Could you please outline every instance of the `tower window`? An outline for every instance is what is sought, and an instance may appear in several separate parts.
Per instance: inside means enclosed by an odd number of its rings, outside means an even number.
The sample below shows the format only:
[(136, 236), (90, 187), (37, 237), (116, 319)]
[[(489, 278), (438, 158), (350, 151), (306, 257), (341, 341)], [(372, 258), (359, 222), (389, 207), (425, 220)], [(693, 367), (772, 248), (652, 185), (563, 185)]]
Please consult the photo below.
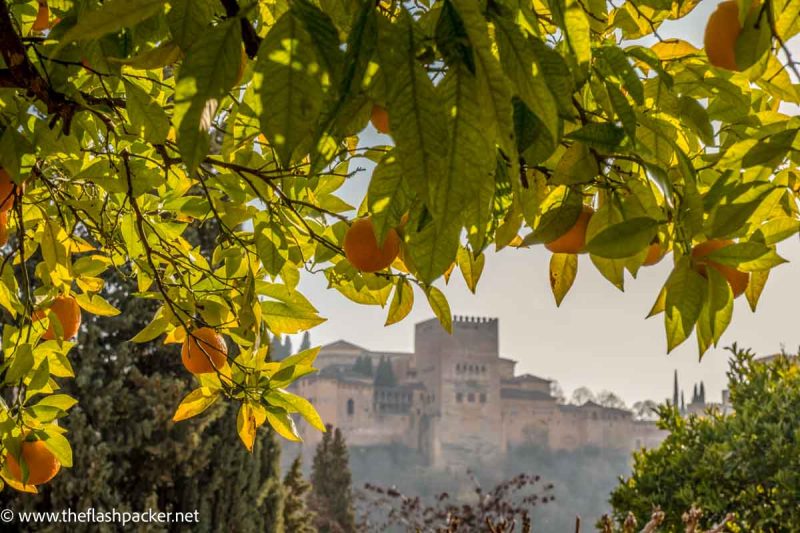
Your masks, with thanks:
[(350, 416), (354, 415), (354, 401), (351, 397), (347, 402), (347, 415)]
[(486, 403), (487, 397), (485, 393), (481, 393), (479, 397), (480, 404), (481, 403)]
[(474, 403), (475, 399), (475, 397), (474, 393), (469, 393), (468, 396), (468, 402), (470, 403)]
[(461, 393), (456, 393), (456, 400), (458, 403), (462, 403), (463, 401), (463, 394)]

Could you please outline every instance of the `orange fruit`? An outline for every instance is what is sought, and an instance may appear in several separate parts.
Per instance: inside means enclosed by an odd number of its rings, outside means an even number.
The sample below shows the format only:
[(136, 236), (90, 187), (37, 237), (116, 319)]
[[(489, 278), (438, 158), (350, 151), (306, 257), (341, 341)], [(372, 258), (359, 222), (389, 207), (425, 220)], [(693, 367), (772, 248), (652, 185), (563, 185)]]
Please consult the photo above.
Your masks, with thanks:
[[(75, 298), (70, 296), (59, 296), (53, 302), (47, 310), (39, 310), (34, 313), (34, 319), (40, 320), (45, 318), (50, 313), (54, 314), (60, 325), (63, 333), (63, 339), (67, 340), (76, 336), (79, 330), (81, 322), (81, 315), (80, 308)], [(46, 340), (53, 340), (57, 338), (56, 331), (52, 319), (47, 330), (41, 337)]]
[(182, 363), (188, 371), (194, 374), (210, 373), (223, 367), (227, 358), (227, 347), (222, 336), (212, 329), (207, 327), (203, 327), (193, 331), (184, 341), (182, 347)]
[(343, 245), (346, 257), (353, 266), (363, 272), (374, 272), (382, 270), (390, 266), (400, 252), (400, 238), (394, 227), (388, 231), (382, 246), (378, 246), (371, 217), (356, 219), (346, 232)]
[(0, 211), (4, 212), (8, 211), (13, 207), (15, 200), (15, 191), (16, 185), (7, 172), (0, 166)]
[(735, 71), (739, 70), (736, 62), (735, 51), (736, 42), (742, 30), (739, 20), (739, 9), (736, 0), (728, 0), (719, 4), (714, 12), (710, 15), (705, 29), (704, 42), (704, 47), (710, 63), (717, 67)]
[(731, 240), (719, 239), (712, 239), (698, 244), (693, 247), (691, 255), (695, 262), (694, 267), (697, 272), (705, 277), (707, 272), (706, 267), (713, 268), (722, 274), (727, 280), (732, 290), (734, 297), (737, 297), (744, 293), (749, 282), (749, 273), (740, 271), (733, 267), (715, 262), (705, 258), (715, 251), (733, 243)]
[[(27, 485), (37, 485), (46, 483), (55, 477), (61, 468), (61, 464), (51, 451), (45, 446), (44, 441), (39, 440), (37, 441), (26, 441), (22, 443), (22, 451), (21, 455), (28, 469), (28, 474)], [(22, 469), (18, 461), (9, 453), (6, 457), (8, 470), (12, 477), (18, 481), (23, 483), (23, 476)]]
[(46, 0), (41, 0), (39, 4), (37, 15), (33, 24), (32, 29), (37, 32), (42, 32), (47, 30), (50, 28), (49, 17), (50, 14), (48, 5)]
[(572, 227), (559, 237), (545, 244), (546, 249), (554, 253), (569, 253), (574, 254), (581, 253), (585, 246), (585, 241), (588, 224), (594, 212), (592, 207), (584, 205), (578, 219)]
[(654, 265), (661, 261), (665, 255), (666, 251), (658, 241), (649, 245), (648, 249), (647, 254), (643, 263), (643, 266), (649, 266)]
[(389, 121), (389, 117), (385, 108), (379, 105), (375, 104), (372, 108), (370, 121), (375, 129), (382, 134), (390, 134)]
[(4, 246), (8, 241), (9, 234), (7, 224), (8, 220), (7, 219), (7, 212), (3, 211), (0, 211), (0, 246)]

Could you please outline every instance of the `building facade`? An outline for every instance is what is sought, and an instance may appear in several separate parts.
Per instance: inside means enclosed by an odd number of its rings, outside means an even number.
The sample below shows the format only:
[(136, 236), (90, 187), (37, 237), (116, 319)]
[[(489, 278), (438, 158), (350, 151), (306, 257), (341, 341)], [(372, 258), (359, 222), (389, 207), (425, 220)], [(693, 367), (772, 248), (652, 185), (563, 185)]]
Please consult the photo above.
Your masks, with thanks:
[[(580, 406), (560, 404), (551, 392), (551, 381), (531, 374), (515, 375), (516, 361), (500, 356), (498, 320), (479, 317), (454, 317), (452, 335), (445, 332), (435, 318), (415, 325), (414, 353), (371, 351), (342, 340), (322, 347), (316, 362), (319, 372), (297, 382), (296, 391), (313, 402), (325, 422), (342, 429), (350, 446), (397, 444), (418, 450), (432, 466), (445, 467), (500, 460), (514, 446), (533, 445), (559, 450), (595, 447), (626, 450), (657, 445), (665, 436), (653, 423), (635, 420), (631, 411), (605, 407), (591, 402)], [(303, 423), (298, 427), (309, 454), (322, 437), (317, 431)]]

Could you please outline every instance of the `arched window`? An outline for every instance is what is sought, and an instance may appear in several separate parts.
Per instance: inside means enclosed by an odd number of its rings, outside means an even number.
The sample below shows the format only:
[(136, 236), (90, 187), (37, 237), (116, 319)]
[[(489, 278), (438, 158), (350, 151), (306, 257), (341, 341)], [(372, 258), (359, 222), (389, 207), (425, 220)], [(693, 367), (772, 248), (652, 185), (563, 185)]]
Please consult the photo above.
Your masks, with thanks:
[(347, 414), (350, 416), (354, 415), (354, 401), (351, 397), (347, 402)]

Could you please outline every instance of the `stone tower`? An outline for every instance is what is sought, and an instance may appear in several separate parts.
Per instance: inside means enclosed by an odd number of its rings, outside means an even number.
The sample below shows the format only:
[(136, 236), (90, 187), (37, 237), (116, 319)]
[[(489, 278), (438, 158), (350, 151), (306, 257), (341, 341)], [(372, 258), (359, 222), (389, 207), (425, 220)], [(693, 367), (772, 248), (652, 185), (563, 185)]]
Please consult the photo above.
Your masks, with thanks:
[(489, 462), (503, 454), (499, 364), (498, 320), (480, 317), (454, 317), (452, 335), (448, 334), (435, 318), (418, 324), (415, 331), (415, 364), (419, 379), (433, 396), (426, 409), (430, 422), (424, 448), (432, 464), (471, 464), (477, 457)]

